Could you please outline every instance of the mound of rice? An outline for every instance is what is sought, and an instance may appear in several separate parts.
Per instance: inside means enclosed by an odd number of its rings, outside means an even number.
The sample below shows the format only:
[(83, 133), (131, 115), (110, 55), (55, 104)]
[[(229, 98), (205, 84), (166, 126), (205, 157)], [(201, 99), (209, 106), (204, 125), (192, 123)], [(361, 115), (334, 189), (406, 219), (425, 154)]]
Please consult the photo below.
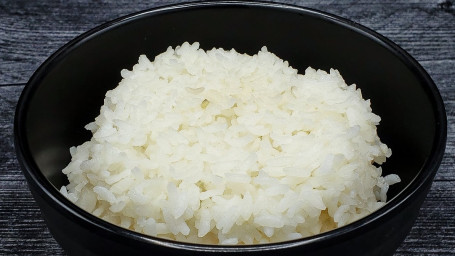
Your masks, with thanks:
[(376, 128), (381, 118), (371, 112), (369, 100), (363, 100), (360, 90), (354, 85), (347, 86), (337, 70), (327, 72), (308, 68), (303, 76), (264, 47), (254, 56), (240, 54), (233, 50), (214, 49), (206, 52), (197, 44), (184, 44), (157, 56), (153, 63), (143, 54), (131, 71), (121, 70), (123, 79), (115, 90), (108, 91), (99, 116), (85, 127), (94, 134), (91, 140), (71, 149), (72, 160), (62, 172), (68, 176), (70, 184), (60, 189), (68, 199), (92, 214), (119, 226), (149, 235), (189, 242), (212, 244), (254, 244), (296, 239), (316, 234), (345, 225), (371, 213), (385, 204), (388, 186), (399, 181), (398, 175), (381, 176), (381, 168), (373, 165), (383, 163), (392, 151), (378, 139)]

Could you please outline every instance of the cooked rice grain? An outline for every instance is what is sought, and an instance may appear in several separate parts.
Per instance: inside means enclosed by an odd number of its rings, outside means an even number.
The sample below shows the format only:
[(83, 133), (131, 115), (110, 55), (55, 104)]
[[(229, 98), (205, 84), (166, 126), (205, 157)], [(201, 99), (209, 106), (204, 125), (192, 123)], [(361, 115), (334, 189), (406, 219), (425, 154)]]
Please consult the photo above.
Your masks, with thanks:
[(143, 54), (133, 69), (120, 71), (123, 79), (115, 90), (108, 91), (99, 116), (85, 127), (94, 134), (91, 140), (71, 149), (72, 160), (63, 171), (71, 182), (60, 191), (70, 200), (92, 214), (120, 226), (149, 235), (189, 242), (216, 244), (250, 244), (276, 242), (310, 236), (345, 225), (371, 213), (385, 204), (388, 186), (399, 181), (398, 175), (381, 176), (381, 168), (373, 165), (383, 163), (392, 151), (379, 140), (376, 130), (380, 117), (372, 113), (369, 100), (364, 100), (355, 85), (347, 85), (337, 70), (328, 72), (308, 68), (303, 76), (264, 47), (254, 56), (218, 49), (207, 51), (199, 49), (199, 43), (184, 44), (157, 56), (153, 63)]

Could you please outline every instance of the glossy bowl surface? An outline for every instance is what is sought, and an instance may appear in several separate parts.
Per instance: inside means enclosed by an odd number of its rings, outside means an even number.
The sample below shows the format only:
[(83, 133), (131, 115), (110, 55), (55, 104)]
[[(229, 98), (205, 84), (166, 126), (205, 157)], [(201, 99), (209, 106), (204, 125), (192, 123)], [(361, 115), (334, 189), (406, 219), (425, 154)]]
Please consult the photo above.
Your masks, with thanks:
[[(17, 105), (14, 130), (17, 155), (30, 188), (54, 237), (68, 253), (76, 255), (101, 255), (125, 253), (129, 255), (152, 254), (183, 255), (193, 254), (206, 255), (249, 253), (259, 255), (328, 255), (341, 253), (345, 255), (391, 255), (404, 239), (412, 226), (442, 159), (446, 140), (446, 117), (443, 103), (436, 86), (426, 72), (410, 55), (386, 38), (354, 22), (315, 10), (292, 6), (270, 3), (228, 1), (184, 4), (148, 10), (121, 18), (95, 28), (66, 44), (41, 65), (28, 82)], [(101, 220), (82, 210), (63, 197), (57, 190), (68, 182), (60, 170), (70, 161), (69, 148), (88, 140), (91, 134), (83, 128), (97, 116), (107, 90), (114, 88), (120, 80), (120, 69), (130, 69), (137, 61), (139, 55), (144, 53), (151, 58), (171, 47), (187, 42), (200, 42), (202, 49), (217, 47), (255, 54), (263, 45), (302, 73), (309, 66), (320, 69), (338, 69), (348, 84), (355, 83), (362, 91), (364, 98), (371, 99), (373, 112), (382, 117), (378, 132), (382, 140), (392, 149), (393, 155), (383, 166), (384, 174), (398, 173), (402, 180), (400, 184), (392, 186), (389, 193), (390, 202), (375, 213), (344, 227), (312, 237), (280, 243), (248, 246), (224, 246), (188, 244), (151, 237), (120, 228)]]

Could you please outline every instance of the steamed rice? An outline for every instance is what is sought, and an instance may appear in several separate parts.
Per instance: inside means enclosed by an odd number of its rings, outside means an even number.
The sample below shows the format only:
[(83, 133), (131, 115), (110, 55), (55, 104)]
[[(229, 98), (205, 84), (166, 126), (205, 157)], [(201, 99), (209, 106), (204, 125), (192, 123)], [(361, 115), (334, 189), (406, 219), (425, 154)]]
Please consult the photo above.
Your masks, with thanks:
[(115, 90), (108, 91), (99, 116), (85, 127), (94, 134), (90, 141), (70, 149), (72, 160), (63, 171), (68, 177), (70, 184), (61, 188), (61, 193), (83, 209), (107, 221), (129, 229), (149, 235), (189, 242), (216, 244), (246, 244), (267, 243), (300, 238), (313, 235), (345, 225), (371, 213), (385, 204), (388, 186), (399, 181), (398, 175), (381, 176), (382, 169), (372, 163), (382, 164), (392, 151), (380, 141), (376, 131), (380, 118), (371, 111), (369, 100), (363, 100), (360, 90), (346, 84), (338, 71), (332, 69), (328, 72), (307, 68), (303, 76), (264, 47), (254, 56), (240, 54), (233, 50), (214, 49), (206, 52), (197, 44), (184, 44), (157, 56), (153, 62), (142, 54), (133, 69), (120, 71), (123, 79)]

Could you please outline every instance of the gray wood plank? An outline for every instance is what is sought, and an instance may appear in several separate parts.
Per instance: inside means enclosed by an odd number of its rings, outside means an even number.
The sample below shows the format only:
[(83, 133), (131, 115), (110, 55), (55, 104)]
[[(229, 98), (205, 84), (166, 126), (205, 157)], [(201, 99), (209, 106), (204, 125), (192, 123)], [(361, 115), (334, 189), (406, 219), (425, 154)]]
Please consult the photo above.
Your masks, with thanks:
[[(30, 193), (15, 157), (12, 133), (15, 106), (24, 84), (40, 64), (57, 49), (76, 36), (106, 21), (134, 12), (153, 7), (167, 4), (187, 1), (134, 0), (102, 1), (72, 0), (65, 1), (51, 0), (46, 1), (4, 0), (0, 2), (0, 126), (1, 130), (0, 141), (0, 255), (64, 255), (60, 247), (51, 236)], [(332, 0), (321, 1), (317, 0), (298, 1), (294, 0), (283, 0), (278, 2), (285, 2), (317, 9), (345, 17), (364, 25), (384, 35), (402, 47), (418, 60), (429, 73), (440, 90), (446, 107), (448, 119), (448, 137), (446, 153), (429, 194), (423, 205), (416, 223), (407, 238), (397, 251), (396, 255), (455, 255), (455, 61), (455, 8), (442, 4), (454, 1), (428, 0), (387, 0), (383, 1), (365, 0), (338, 1)]]

